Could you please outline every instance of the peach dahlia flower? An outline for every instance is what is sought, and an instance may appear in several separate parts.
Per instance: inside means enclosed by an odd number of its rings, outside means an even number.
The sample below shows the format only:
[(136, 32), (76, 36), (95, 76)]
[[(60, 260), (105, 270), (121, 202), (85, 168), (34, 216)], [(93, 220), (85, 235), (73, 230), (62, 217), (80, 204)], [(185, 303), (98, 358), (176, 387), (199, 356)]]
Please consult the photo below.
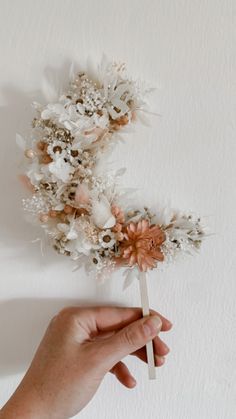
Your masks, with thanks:
[(122, 231), (124, 235), (124, 239), (120, 243), (120, 256), (116, 258), (118, 265), (129, 266), (138, 265), (140, 271), (147, 271), (147, 269), (152, 269), (156, 267), (157, 261), (164, 261), (164, 256), (160, 247), (165, 240), (165, 234), (159, 225), (154, 224), (150, 225), (148, 220), (142, 219), (136, 223), (132, 222), (123, 227)]

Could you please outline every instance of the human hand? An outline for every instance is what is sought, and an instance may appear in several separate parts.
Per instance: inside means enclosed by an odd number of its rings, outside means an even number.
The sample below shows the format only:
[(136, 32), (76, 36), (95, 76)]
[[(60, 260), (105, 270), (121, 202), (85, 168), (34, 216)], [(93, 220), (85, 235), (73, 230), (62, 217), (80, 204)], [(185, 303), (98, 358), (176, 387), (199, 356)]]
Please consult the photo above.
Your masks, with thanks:
[(141, 308), (101, 307), (68, 307), (59, 312), (51, 321), (31, 364), (25, 376), (14, 394), (1, 411), (0, 418), (5, 419), (17, 418), (32, 419), (64, 419), (75, 415), (88, 403), (95, 393), (107, 371), (112, 372), (123, 385), (129, 388), (135, 387), (136, 383), (127, 367), (121, 360), (130, 353), (147, 363), (145, 344), (153, 339), (156, 366), (161, 366), (164, 362), (164, 356), (170, 351), (165, 343), (157, 336), (160, 331), (168, 331), (171, 327), (171, 323), (152, 309), (149, 317), (142, 318)]

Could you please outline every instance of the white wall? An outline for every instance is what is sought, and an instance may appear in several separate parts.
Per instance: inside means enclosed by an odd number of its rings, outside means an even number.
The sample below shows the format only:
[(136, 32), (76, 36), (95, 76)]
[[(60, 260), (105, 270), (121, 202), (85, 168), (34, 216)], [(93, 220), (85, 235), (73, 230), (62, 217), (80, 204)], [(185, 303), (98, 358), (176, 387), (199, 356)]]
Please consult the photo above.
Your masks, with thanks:
[(172, 347), (166, 365), (158, 371), (158, 379), (154, 382), (148, 382), (146, 367), (134, 359), (126, 359), (139, 383), (135, 390), (126, 390), (110, 375), (106, 377), (96, 396), (79, 417), (83, 418), (146, 419), (234, 419), (236, 406), (235, 307), (235, 216), (235, 148), (232, 89), (233, 85), (233, 0), (98, 0), (0, 0), (0, 184), (1, 194), (0, 217), (0, 248), (1, 270), (0, 293), (0, 404), (6, 401), (20, 379), (50, 318), (59, 308), (75, 302), (84, 304), (102, 302), (129, 305), (140, 305), (137, 283), (123, 294), (121, 278), (117, 275), (101, 289), (81, 273), (71, 273), (71, 264), (50, 251), (43, 259), (36, 244), (29, 243), (38, 235), (23, 219), (20, 209), (21, 192), (16, 179), (16, 165), (19, 158), (15, 149), (15, 131), (26, 134), (31, 116), (30, 103), (33, 97), (39, 100), (43, 71), (56, 75), (56, 68), (62, 77), (66, 78), (66, 66), (72, 57), (84, 64), (88, 55), (98, 62), (103, 51), (111, 58), (126, 61), (131, 74), (150, 81), (161, 89), (155, 94), (156, 109), (163, 116), (151, 120), (151, 128), (137, 127), (136, 133), (129, 136), (126, 144), (118, 146), (114, 162), (117, 167), (126, 165), (128, 169), (124, 177), (126, 185), (141, 187), (138, 198), (151, 205), (169, 202), (175, 207), (187, 210), (191, 209), (205, 216), (205, 220), (213, 234), (205, 243), (200, 255), (172, 266), (161, 275), (153, 274), (149, 284), (151, 305), (173, 320), (174, 327), (165, 340)]

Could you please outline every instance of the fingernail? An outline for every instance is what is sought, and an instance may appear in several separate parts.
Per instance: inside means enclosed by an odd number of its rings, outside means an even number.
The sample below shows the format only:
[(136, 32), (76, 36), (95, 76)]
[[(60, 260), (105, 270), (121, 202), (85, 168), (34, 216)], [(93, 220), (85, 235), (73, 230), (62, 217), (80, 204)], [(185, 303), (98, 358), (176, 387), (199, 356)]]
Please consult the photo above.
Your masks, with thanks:
[(132, 387), (136, 386), (137, 383), (135, 379), (133, 378), (135, 377), (130, 377), (130, 383), (132, 386)]
[(146, 336), (154, 336), (160, 331), (162, 324), (161, 319), (157, 316), (151, 316), (145, 321), (143, 326)]
[(157, 356), (155, 356), (156, 360), (157, 361), (159, 366), (163, 365), (165, 362), (165, 357)]
[(163, 345), (166, 352), (169, 352), (170, 350), (170, 349), (163, 341)]
[(172, 322), (168, 320), (167, 322), (170, 328), (171, 326), (172, 328), (173, 324)]

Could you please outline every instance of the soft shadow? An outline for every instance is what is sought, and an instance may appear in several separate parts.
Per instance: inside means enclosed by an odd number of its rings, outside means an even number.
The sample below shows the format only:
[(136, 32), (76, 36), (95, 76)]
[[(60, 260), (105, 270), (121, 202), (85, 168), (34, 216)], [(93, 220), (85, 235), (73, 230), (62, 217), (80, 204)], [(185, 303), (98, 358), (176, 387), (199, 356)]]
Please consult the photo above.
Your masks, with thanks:
[[(30, 257), (36, 264), (40, 263), (40, 257), (39, 244), (32, 244), (31, 242), (38, 237), (42, 237), (42, 228), (33, 226), (25, 221), (22, 209), (22, 198), (28, 195), (19, 181), (18, 176), (21, 172), (21, 167), (23, 159), (22, 155), (23, 153), (16, 145), (15, 139), (16, 133), (20, 133), (24, 137), (30, 137), (31, 122), (35, 114), (31, 104), (34, 100), (41, 103), (48, 103), (44, 95), (38, 91), (24, 92), (18, 87), (10, 85), (1, 89), (1, 96), (5, 105), (0, 107), (0, 124), (1, 128), (0, 151), (0, 194), (1, 198), (0, 213), (0, 240), (3, 247), (12, 249), (12, 257), (20, 257), (27, 260)], [(70, 62), (68, 59), (59, 69), (49, 67), (44, 70), (44, 90), (49, 90), (49, 86), (54, 82), (54, 90), (63, 85), (63, 81), (68, 81), (68, 77)], [(50, 264), (53, 260), (53, 252), (49, 252), (51, 255), (45, 257), (44, 263)]]
[(49, 323), (50, 319), (64, 307), (73, 305), (80, 306), (98, 306), (102, 304), (95, 304), (93, 300), (63, 299), (15, 299), (6, 301), (0, 303), (0, 376), (4, 376), (24, 371), (29, 365), (32, 359), (36, 349)]

